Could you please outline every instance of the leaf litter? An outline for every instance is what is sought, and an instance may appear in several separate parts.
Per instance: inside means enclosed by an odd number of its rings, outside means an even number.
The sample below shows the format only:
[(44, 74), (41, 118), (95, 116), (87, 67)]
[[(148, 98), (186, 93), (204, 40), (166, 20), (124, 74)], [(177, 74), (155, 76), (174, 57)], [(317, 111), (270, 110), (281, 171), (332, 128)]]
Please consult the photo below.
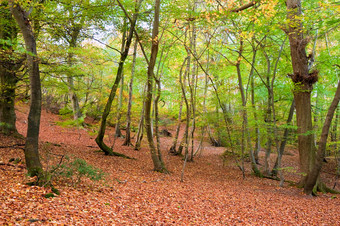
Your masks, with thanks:
[[(52, 190), (48, 188), (25, 185), (31, 179), (26, 176), (23, 151), (13, 145), (22, 144), (24, 140), (17, 138), (11, 138), (0, 135), (0, 145), (9, 147), (0, 149), (0, 224), (39, 225), (57, 224), (74, 225), (186, 225), (236, 225), (290, 224), (299, 225), (338, 225), (340, 221), (340, 195), (321, 194), (315, 198), (308, 197), (302, 194), (302, 190), (285, 183), (283, 188), (279, 187), (279, 181), (258, 178), (252, 175), (248, 166), (245, 180), (232, 159), (228, 159), (224, 165), (220, 156), (225, 149), (213, 147), (206, 143), (202, 154), (186, 165), (184, 182), (180, 182), (181, 171), (183, 162), (180, 157), (166, 154), (172, 142), (170, 137), (161, 138), (161, 147), (166, 165), (171, 174), (163, 174), (152, 171), (152, 161), (146, 144), (144, 142), (140, 151), (134, 151), (132, 147), (121, 146), (123, 139), (116, 139), (115, 150), (137, 159), (129, 160), (105, 155), (98, 151), (91, 128), (67, 128), (56, 125), (56, 122), (61, 120), (59, 116), (42, 111), (40, 139), (40, 153), (45, 169), (59, 162), (61, 154), (77, 158), (83, 158), (88, 163), (103, 170), (106, 174), (104, 182), (94, 182), (85, 179), (76, 187), (66, 183), (54, 184), (61, 194), (51, 198), (44, 198)], [(24, 135), (26, 130), (27, 107), (20, 104), (17, 108), (17, 127), (19, 132)], [(297, 168), (298, 157), (294, 148), (289, 148), (290, 155), (284, 155), (283, 166)], [(334, 183), (334, 179), (329, 172), (326, 165), (323, 175), (327, 182)], [(297, 181), (299, 176), (295, 173), (285, 172), (285, 179)], [(106, 142), (112, 141), (114, 130), (110, 127), (107, 132)], [(10, 158), (19, 158), (23, 160), (16, 164), (9, 164)], [(275, 160), (275, 154), (271, 157)]]

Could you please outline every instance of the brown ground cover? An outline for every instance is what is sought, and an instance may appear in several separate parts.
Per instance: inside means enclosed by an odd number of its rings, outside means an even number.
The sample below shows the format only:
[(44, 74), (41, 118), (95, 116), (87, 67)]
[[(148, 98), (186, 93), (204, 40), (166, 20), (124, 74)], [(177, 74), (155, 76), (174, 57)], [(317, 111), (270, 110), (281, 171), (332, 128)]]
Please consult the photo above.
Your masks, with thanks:
[[(8, 163), (11, 158), (23, 158), (23, 151), (18, 144), (23, 144), (24, 140), (11, 138), (0, 135), (0, 146), (12, 146), (0, 149), (0, 224), (19, 225), (132, 225), (224, 225), (340, 225), (340, 195), (322, 194), (315, 198), (305, 196), (301, 190), (286, 183), (280, 189), (278, 181), (260, 178), (251, 175), (248, 166), (244, 180), (233, 159), (228, 159), (224, 166), (220, 155), (225, 149), (213, 147), (206, 143), (203, 152), (194, 161), (187, 164), (183, 183), (179, 181), (183, 163), (180, 157), (168, 155), (167, 151), (173, 139), (164, 137), (161, 140), (164, 159), (171, 174), (162, 174), (152, 171), (152, 162), (145, 142), (140, 151), (134, 151), (132, 147), (121, 146), (123, 139), (117, 139), (114, 150), (136, 158), (131, 160), (108, 156), (98, 151), (91, 128), (80, 129), (60, 127), (56, 123), (61, 117), (43, 111), (41, 123), (40, 150), (45, 168), (58, 163), (61, 155), (67, 155), (73, 158), (81, 158), (106, 172), (105, 182), (96, 183), (86, 180), (76, 187), (63, 183), (54, 185), (62, 193), (54, 198), (44, 198), (45, 194), (50, 192), (50, 188), (45, 188), (26, 185), (27, 178), (24, 164)], [(290, 166), (293, 170), (284, 173), (287, 180), (297, 180), (298, 176), (294, 171), (297, 167), (297, 156), (295, 148), (288, 148), (289, 155), (285, 155), (283, 161), (285, 167)], [(24, 135), (26, 130), (27, 106), (17, 106), (17, 126), (20, 133)], [(330, 186), (336, 182), (333, 170), (334, 162), (330, 162), (324, 167), (323, 176)], [(111, 143), (113, 130), (109, 129), (106, 141)], [(272, 161), (276, 158), (273, 153)], [(339, 189), (339, 179), (337, 189)]]

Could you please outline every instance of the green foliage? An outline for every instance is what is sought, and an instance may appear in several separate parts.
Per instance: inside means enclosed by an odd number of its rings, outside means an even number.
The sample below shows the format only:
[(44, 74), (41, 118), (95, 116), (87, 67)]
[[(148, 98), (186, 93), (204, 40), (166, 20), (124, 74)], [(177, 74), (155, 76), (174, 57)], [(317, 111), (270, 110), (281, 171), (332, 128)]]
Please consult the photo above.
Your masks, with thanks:
[(74, 186), (78, 185), (82, 180), (82, 179), (87, 178), (91, 180), (92, 181), (99, 181), (104, 179), (104, 175), (103, 171), (89, 164), (83, 159), (77, 158), (72, 161), (68, 158), (66, 158), (66, 162), (62, 164), (52, 167), (52, 176), (53, 180), (70, 182)]
[(55, 194), (53, 193), (48, 193), (43, 196), (46, 198), (51, 198), (55, 197)]
[(72, 110), (66, 106), (65, 107), (59, 110), (59, 115), (68, 117), (72, 115)]
[(83, 126), (84, 122), (84, 117), (85, 116), (81, 117), (76, 120), (71, 119), (69, 120), (64, 121), (56, 122), (56, 124), (61, 126), (64, 127), (79, 127)]

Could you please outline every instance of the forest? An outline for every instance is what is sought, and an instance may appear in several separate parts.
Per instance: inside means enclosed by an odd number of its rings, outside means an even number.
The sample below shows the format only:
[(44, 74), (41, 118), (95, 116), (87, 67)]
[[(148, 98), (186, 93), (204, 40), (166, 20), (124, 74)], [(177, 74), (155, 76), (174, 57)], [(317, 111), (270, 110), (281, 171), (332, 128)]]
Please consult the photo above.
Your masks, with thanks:
[(123, 224), (135, 225), (208, 224), (316, 224), (337, 225), (340, 219), (340, 57), (340, 1), (333, 0), (135, 0), (0, 0), (0, 223), (5, 225), (18, 224), (96, 224), (100, 225)]

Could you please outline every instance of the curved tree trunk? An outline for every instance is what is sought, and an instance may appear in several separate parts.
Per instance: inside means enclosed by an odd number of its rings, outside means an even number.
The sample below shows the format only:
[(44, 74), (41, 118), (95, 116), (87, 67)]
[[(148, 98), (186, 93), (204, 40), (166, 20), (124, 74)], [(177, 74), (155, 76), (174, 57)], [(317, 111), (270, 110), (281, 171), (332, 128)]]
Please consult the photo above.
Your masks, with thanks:
[(26, 12), (17, 4), (14, 5), (14, 1), (9, 1), (10, 9), (23, 35), (27, 52), (27, 60), (29, 72), (30, 86), (31, 95), (30, 102), (30, 109), (28, 117), (28, 124), (26, 141), (25, 146), (25, 159), (28, 172), (30, 176), (38, 176), (38, 180), (43, 175), (43, 171), (39, 156), (38, 145), (39, 132), (41, 112), (41, 88), (39, 68), (39, 60), (37, 56), (36, 42), (29, 19), (29, 14)]
[(158, 52), (158, 48), (159, 42), (158, 38), (159, 22), (160, 4), (160, 0), (155, 0), (155, 10), (152, 35), (152, 40), (151, 55), (148, 67), (147, 91), (145, 102), (145, 127), (149, 146), (152, 160), (154, 165), (154, 170), (160, 172), (168, 172), (166, 168), (161, 155), (156, 149), (153, 139), (152, 129), (151, 122), (151, 114), (152, 94), (154, 74), (154, 69)]
[(132, 40), (133, 36), (134, 28), (136, 24), (138, 13), (138, 11), (134, 13), (133, 18), (129, 32), (129, 34), (127, 38), (124, 50), (121, 54), (117, 73), (116, 78), (113, 85), (107, 102), (105, 108), (103, 112), (102, 118), (98, 134), (95, 140), (98, 145), (103, 151), (106, 155), (113, 155), (128, 158), (130, 158), (120, 153), (115, 152), (109, 147), (105, 144), (103, 140), (105, 132), (106, 126), (107, 118), (110, 112), (112, 104), (114, 98), (120, 81), (122, 76), (123, 71), (124, 63), (128, 55), (129, 50)]

